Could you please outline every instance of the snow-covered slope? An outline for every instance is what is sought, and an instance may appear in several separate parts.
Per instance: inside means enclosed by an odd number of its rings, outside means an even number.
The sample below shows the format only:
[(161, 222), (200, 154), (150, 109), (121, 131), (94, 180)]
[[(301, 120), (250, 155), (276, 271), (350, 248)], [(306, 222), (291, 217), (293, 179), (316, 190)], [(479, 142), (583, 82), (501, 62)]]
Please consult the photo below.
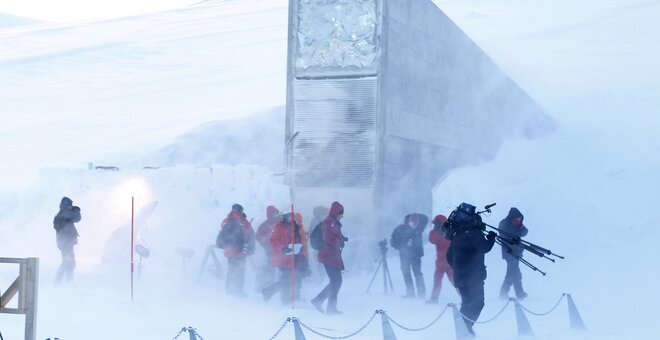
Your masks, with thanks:
[(0, 29), (4, 29), (19, 26), (36, 24), (41, 22), (41, 21), (29, 18), (7, 14), (5, 13), (0, 13)]
[(0, 31), (0, 109), (5, 123), (0, 128), (0, 145), (12, 145), (1, 149), (0, 159), (12, 159), (12, 163), (2, 162), (1, 171), (15, 178), (9, 183), (16, 183), (16, 176), (35, 174), (39, 167), (46, 165), (55, 166), (81, 167), (90, 162), (122, 165), (156, 148), (170, 143), (172, 139), (207, 121), (242, 115), (283, 105), (285, 93), (287, 3), (280, 0), (250, 0), (246, 1), (209, 1), (181, 9), (103, 21), (42, 25)]

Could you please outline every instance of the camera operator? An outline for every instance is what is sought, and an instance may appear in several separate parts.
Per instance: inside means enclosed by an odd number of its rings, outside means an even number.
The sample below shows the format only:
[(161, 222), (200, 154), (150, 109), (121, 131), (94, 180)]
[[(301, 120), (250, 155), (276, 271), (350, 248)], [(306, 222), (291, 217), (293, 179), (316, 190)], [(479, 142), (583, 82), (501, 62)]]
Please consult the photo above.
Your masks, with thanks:
[(61, 251), (62, 261), (55, 278), (55, 284), (59, 285), (65, 276), (68, 283), (73, 279), (73, 272), (76, 265), (75, 258), (74, 247), (78, 242), (77, 240), (79, 236), (78, 232), (74, 224), (81, 220), (81, 215), (80, 208), (73, 205), (72, 199), (63, 196), (60, 203), (60, 209), (54, 218), (53, 225), (56, 232), (56, 242), (59, 250)]
[(447, 236), (452, 242), (447, 252), (447, 259), (454, 272), (454, 283), (461, 296), (461, 312), (464, 316), (464, 320), (470, 333), (474, 335), (473, 324), (478, 318), (484, 306), (484, 282), (487, 276), (485, 262), (485, 254), (491, 250), (495, 242), (496, 233), (491, 231), (486, 237), (484, 233), (484, 226), (480, 217), (476, 212), (475, 206), (463, 203), (452, 212), (448, 220), (443, 226)]
[[(527, 297), (527, 293), (524, 290), (522, 284), (522, 274), (519, 265), (519, 259), (523, 257), (523, 248), (510, 242), (506, 242), (507, 247), (502, 246), (502, 258), (507, 262), (507, 270), (500, 292), (500, 298), (504, 299), (508, 299), (509, 289), (513, 286), (517, 299), (521, 300)], [(505, 239), (515, 238), (519, 239), (527, 235), (528, 229), (524, 226), (523, 221), (524, 217), (518, 208), (512, 207), (506, 217), (499, 223), (500, 235), (505, 237)]]
[(417, 297), (421, 298), (425, 298), (425, 287), (423, 275), (421, 271), (421, 259), (424, 255), (422, 234), (428, 221), (428, 217), (422, 214), (414, 213), (404, 217), (404, 223), (395, 228), (391, 236), (390, 242), (391, 246), (399, 251), (401, 268), (406, 286), (406, 294), (403, 298), (412, 298), (416, 297), (411, 272), (415, 275), (415, 282), (417, 290)]

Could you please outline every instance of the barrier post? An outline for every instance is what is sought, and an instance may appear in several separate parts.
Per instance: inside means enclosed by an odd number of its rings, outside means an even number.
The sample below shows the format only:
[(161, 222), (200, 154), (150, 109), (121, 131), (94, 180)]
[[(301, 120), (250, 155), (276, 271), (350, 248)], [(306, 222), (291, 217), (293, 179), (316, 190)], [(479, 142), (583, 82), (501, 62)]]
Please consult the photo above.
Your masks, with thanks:
[(518, 300), (514, 298), (509, 298), (514, 301), (515, 306), (516, 320), (518, 332), (518, 336), (530, 336), (534, 337), (535, 335), (527, 318), (523, 309)]
[(570, 327), (574, 329), (581, 330), (586, 330), (586, 327), (574, 302), (570, 294), (566, 294), (568, 303), (568, 307)]
[(189, 335), (189, 339), (192, 340), (197, 340), (196, 333), (195, 329), (191, 327), (188, 327), (187, 330)]
[(382, 324), (383, 340), (397, 340), (396, 336), (391, 325), (389, 321), (389, 318), (384, 310), (378, 310), (377, 313), (381, 314), (382, 322)]
[(293, 321), (294, 327), (295, 340), (306, 340), (306, 338), (303, 332), (298, 319), (296, 318), (291, 318), (292, 323)]
[(451, 303), (447, 305), (449, 305), (452, 309), (455, 329), (456, 339), (468, 339), (473, 338), (472, 334), (468, 330), (463, 317), (456, 304)]

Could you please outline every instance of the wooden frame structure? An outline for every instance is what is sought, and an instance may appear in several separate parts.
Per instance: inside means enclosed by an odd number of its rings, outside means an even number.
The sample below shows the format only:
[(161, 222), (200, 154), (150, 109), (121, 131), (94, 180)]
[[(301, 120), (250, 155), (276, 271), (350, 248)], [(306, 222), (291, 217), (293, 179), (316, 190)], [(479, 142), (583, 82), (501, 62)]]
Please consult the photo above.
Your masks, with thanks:
[[(6, 291), (1, 294), (0, 301), (0, 313), (17, 314), (25, 314), (25, 340), (36, 340), (36, 323), (37, 307), (38, 285), (38, 276), (39, 258), (0, 258), (0, 263), (19, 264), (19, 275), (8, 288)], [(18, 294), (18, 308), (8, 308), (6, 307), (13, 297)]]

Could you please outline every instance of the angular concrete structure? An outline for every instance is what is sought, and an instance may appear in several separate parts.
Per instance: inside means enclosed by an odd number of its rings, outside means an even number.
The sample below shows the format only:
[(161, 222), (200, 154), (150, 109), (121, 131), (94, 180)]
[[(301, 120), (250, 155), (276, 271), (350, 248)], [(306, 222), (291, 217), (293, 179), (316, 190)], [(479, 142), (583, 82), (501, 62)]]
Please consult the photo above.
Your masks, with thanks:
[(430, 0), (291, 0), (290, 5), (289, 26), (287, 113), (286, 125), (287, 179), (291, 186), (293, 203), (308, 217), (314, 205), (327, 205), (335, 199), (346, 205), (346, 221), (355, 236), (357, 228), (370, 241), (386, 236), (405, 214), (416, 211), (431, 215), (431, 190), (435, 183), (452, 168), (493, 158), (505, 138), (518, 136), (533, 137), (550, 131), (555, 124), (522, 89), (518, 86)]

